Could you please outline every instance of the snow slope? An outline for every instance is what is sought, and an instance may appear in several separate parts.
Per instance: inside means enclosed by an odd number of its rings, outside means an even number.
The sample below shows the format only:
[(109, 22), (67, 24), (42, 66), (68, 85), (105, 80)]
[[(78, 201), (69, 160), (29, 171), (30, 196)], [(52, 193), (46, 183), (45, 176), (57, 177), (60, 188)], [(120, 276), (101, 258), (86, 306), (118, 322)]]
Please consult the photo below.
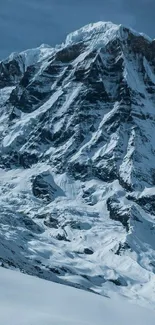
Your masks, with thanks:
[(66, 325), (104, 325), (128, 325), (132, 324), (141, 325), (154, 325), (155, 314), (154, 311), (139, 307), (129, 302), (125, 302), (122, 298), (116, 295), (111, 299), (89, 293), (39, 279), (0, 268), (0, 325)]

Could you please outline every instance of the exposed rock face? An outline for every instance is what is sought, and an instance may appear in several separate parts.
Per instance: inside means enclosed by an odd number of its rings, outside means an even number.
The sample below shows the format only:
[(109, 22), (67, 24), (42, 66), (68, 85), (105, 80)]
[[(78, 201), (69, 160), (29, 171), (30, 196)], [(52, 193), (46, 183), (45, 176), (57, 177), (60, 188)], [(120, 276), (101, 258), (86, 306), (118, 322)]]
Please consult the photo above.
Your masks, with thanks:
[[(0, 210), (0, 260), (4, 267), (17, 267), (23, 271), (56, 281), (66, 281), (71, 284), (102, 293), (115, 285), (128, 296), (132, 287), (133, 297), (141, 291), (141, 286), (146, 288), (143, 298), (155, 300), (153, 289), (155, 282), (154, 270), (155, 250), (155, 140), (155, 42), (122, 26), (118, 26), (110, 23), (97, 23), (85, 27), (68, 36), (65, 43), (53, 49), (43, 46), (35, 50), (12, 55), (6, 60), (0, 63), (0, 186), (1, 197)], [(152, 292), (147, 294), (147, 283), (152, 283)]]
[(63, 196), (64, 194), (62, 190), (56, 185), (50, 173), (49, 172), (45, 172), (43, 173), (38, 175), (32, 179), (32, 191), (34, 196), (38, 198), (43, 200), (48, 203), (52, 201), (58, 196)]

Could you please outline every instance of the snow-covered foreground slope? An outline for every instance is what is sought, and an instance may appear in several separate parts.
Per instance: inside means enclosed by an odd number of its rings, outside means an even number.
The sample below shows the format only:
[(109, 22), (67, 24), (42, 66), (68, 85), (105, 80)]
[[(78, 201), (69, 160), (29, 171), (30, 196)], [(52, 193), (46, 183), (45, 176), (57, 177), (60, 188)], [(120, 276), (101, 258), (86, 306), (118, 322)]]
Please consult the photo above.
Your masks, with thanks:
[(12, 55), (7, 59), (0, 63), (0, 239), (0, 261), (2, 266), (9, 268), (17, 268), (23, 272), (57, 282), (68, 284), (105, 295), (111, 295), (115, 291), (144, 305), (155, 305), (155, 143), (155, 41), (122, 26), (118, 26), (111, 23), (99, 22), (84, 27), (68, 36), (65, 42), (54, 49), (44, 45), (39, 48)]
[(155, 314), (154, 311), (139, 307), (129, 302), (125, 302), (119, 295), (114, 295), (112, 299), (106, 298), (76, 289), (39, 279), (0, 268), (0, 325), (72, 325), (129, 325), (133, 324), (140, 325), (154, 325)]

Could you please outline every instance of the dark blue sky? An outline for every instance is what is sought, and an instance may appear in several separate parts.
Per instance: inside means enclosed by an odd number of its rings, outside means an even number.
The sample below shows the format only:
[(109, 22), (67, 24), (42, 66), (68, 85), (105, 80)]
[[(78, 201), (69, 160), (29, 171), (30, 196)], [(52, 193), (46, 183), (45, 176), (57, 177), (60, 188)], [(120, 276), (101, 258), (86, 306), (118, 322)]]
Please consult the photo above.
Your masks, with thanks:
[(0, 58), (4, 58), (13, 51), (19, 51), (28, 48), (35, 47), (43, 43), (54, 45), (63, 41), (67, 33), (68, 33), (90, 22), (95, 22), (100, 20), (109, 21), (120, 24), (124, 24), (155, 38), (155, 0), (0, 0)]

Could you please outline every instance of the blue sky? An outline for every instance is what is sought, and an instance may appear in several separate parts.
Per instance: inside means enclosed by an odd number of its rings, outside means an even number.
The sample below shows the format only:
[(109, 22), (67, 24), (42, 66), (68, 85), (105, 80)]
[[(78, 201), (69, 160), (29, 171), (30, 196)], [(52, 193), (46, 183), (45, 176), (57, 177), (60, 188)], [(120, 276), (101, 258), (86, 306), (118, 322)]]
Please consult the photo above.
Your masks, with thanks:
[(155, 0), (0, 0), (0, 58), (4, 58), (13, 51), (19, 51), (28, 48), (35, 47), (43, 43), (54, 45), (63, 41), (67, 33), (68, 33), (90, 22), (95, 22), (101, 20), (108, 21), (112, 21), (115, 23), (121, 23), (136, 29), (137, 30), (145, 33), (154, 38), (155, 38), (155, 25), (154, 21), (155, 13)]

